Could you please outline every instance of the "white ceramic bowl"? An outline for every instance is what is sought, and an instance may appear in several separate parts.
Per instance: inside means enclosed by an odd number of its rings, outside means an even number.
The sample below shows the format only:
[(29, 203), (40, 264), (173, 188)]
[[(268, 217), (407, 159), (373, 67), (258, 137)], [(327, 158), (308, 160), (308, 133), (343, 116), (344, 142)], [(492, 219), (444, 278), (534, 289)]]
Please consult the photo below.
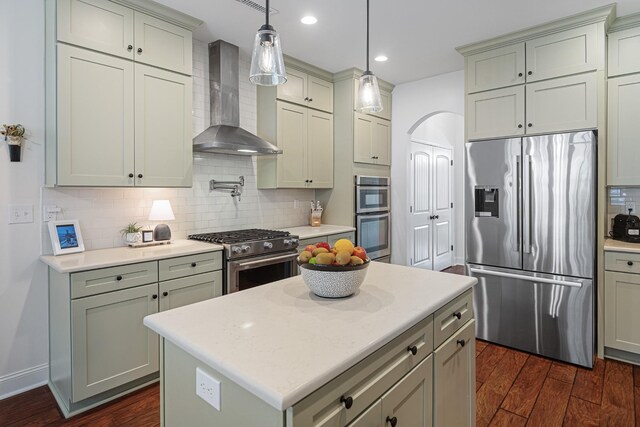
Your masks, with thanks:
[(368, 260), (365, 264), (354, 266), (343, 266), (323, 265), (301, 264), (300, 266), (302, 277), (305, 283), (313, 293), (321, 297), (330, 298), (343, 298), (353, 295), (359, 288), (365, 280), (370, 262)]

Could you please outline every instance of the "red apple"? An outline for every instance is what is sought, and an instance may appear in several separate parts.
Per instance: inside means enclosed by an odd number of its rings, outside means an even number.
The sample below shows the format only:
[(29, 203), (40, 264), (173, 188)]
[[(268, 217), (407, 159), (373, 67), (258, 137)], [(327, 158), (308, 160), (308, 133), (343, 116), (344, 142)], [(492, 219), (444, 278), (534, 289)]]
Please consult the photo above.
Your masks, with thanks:
[(305, 247), (304, 250), (313, 253), (317, 248), (317, 246), (313, 245), (309, 245)]
[(366, 262), (367, 258), (366, 250), (362, 247), (358, 246), (354, 248), (354, 250), (353, 255), (358, 257), (364, 261)]
[(331, 252), (331, 246), (326, 242), (319, 242), (314, 245), (318, 248), (323, 248), (327, 249), (327, 251)]

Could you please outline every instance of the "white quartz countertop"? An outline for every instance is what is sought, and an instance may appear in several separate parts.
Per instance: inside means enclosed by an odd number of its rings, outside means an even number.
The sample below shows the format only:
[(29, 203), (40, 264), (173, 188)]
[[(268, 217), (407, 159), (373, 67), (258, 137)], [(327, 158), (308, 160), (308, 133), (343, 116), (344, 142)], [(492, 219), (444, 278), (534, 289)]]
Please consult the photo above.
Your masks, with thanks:
[(132, 248), (133, 247), (121, 247), (86, 251), (81, 253), (56, 256), (50, 255), (42, 255), (40, 260), (60, 273), (70, 273), (74, 272), (114, 266), (182, 256), (214, 251), (218, 251), (224, 248), (220, 245), (190, 240), (175, 240), (170, 244)]
[(311, 293), (299, 276), (145, 317), (144, 324), (189, 353), (279, 410), (285, 410), (373, 352), (477, 283), (475, 278), (381, 263), (372, 262), (365, 281), (358, 292), (351, 298), (333, 300), (317, 297)]
[(605, 240), (604, 249), (606, 251), (626, 252), (631, 253), (640, 253), (640, 243), (632, 243), (620, 241), (609, 238)]
[(323, 224), (323, 225), (316, 227), (306, 226), (302, 226), (282, 229), (282, 231), (287, 231), (294, 235), (298, 235), (300, 239), (310, 239), (318, 237), (350, 232), (355, 231), (355, 227), (345, 226), (327, 225)]

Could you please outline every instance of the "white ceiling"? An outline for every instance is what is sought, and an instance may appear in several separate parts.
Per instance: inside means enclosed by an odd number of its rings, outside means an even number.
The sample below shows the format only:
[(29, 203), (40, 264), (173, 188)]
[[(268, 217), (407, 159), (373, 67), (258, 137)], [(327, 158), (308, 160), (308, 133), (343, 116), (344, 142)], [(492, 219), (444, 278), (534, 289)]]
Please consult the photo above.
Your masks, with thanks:
[[(489, 38), (571, 15), (608, 4), (611, 0), (446, 0), (437, 2), (433, 0), (371, 0), (371, 57), (384, 53), (390, 59), (385, 63), (370, 62), (372, 71), (381, 78), (396, 84), (463, 69), (463, 58), (455, 51), (455, 47)], [(340, 71), (354, 66), (365, 68), (365, 0), (271, 0), (271, 6), (280, 12), (272, 17), (271, 22), (280, 35), (284, 53), (333, 72)], [(264, 15), (233, 0), (156, 0), (161, 3), (203, 20), (204, 24), (194, 33), (197, 39), (208, 42), (223, 39), (239, 46), (242, 51), (250, 53), (255, 32), (263, 24)], [(617, 16), (640, 12), (640, 0), (618, 0)], [(318, 23), (309, 27), (299, 22), (306, 13), (318, 17)], [(266, 0), (253, 0), (262, 5)]]

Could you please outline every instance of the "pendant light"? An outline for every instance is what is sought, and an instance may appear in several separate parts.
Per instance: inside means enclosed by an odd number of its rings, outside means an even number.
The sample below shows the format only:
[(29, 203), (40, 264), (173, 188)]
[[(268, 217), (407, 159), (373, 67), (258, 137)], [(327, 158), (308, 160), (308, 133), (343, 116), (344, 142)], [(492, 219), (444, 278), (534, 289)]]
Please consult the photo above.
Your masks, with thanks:
[(366, 51), (366, 70), (359, 79), (359, 88), (358, 97), (356, 105), (356, 110), (365, 113), (376, 113), (382, 111), (382, 104), (380, 92), (376, 76), (369, 70), (369, 0), (367, 0), (367, 20)]
[(270, 11), (269, 0), (266, 0), (266, 22), (258, 31), (255, 38), (250, 70), (250, 80), (253, 84), (265, 86), (271, 86), (284, 84), (287, 80), (279, 36), (274, 29), (269, 23), (269, 13)]

